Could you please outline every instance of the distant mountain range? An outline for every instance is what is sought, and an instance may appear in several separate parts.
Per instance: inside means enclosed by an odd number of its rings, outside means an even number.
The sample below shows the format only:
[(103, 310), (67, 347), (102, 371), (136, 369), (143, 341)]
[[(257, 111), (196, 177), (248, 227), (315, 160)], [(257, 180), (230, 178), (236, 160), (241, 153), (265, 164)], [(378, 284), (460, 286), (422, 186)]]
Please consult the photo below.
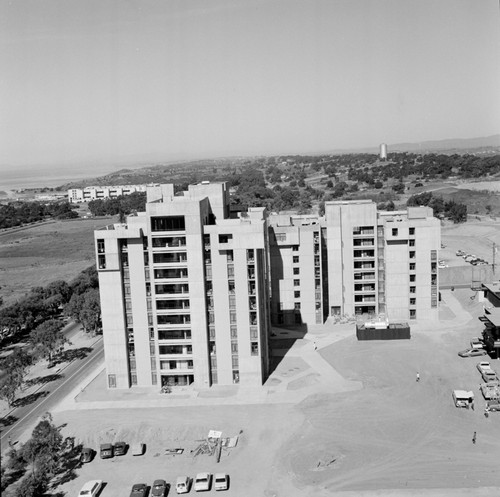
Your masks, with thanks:
[[(441, 152), (458, 152), (471, 151), (479, 149), (500, 149), (500, 133), (486, 137), (460, 139), (453, 139), (435, 140), (411, 143), (407, 143), (387, 144), (388, 152), (413, 152), (418, 153)], [(379, 147), (368, 147), (360, 149), (341, 149), (330, 152), (334, 154), (351, 153), (379, 153)]]

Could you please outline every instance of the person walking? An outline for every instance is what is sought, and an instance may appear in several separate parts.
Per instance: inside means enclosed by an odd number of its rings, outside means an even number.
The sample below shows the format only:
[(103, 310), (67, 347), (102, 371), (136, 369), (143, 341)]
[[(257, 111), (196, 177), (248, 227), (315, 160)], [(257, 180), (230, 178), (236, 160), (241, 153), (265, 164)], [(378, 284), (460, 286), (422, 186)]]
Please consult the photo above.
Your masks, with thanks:
[(317, 350), (317, 345), (315, 341), (313, 342), (314, 350)]
[(475, 444), (476, 444), (476, 431), (474, 431), (472, 439), (472, 443)]
[(420, 380), (420, 375), (418, 371), (416, 374), (416, 382), (419, 382)]
[(9, 447), (12, 447), (13, 446), (12, 441), (12, 439), (10, 435), (8, 437), (8, 443)]

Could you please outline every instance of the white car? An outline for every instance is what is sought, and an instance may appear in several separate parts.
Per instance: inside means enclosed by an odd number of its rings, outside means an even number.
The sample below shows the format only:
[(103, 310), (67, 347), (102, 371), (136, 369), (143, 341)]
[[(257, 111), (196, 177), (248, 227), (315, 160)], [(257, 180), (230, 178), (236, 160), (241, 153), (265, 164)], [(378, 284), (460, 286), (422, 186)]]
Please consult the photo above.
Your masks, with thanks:
[(229, 486), (229, 478), (228, 474), (224, 473), (216, 473), (214, 476), (214, 487), (216, 491), (228, 490)]
[(187, 476), (179, 476), (181, 477), (177, 477), (176, 484), (176, 490), (177, 494), (189, 493), (191, 485), (191, 480), (192, 479)]
[(101, 480), (91, 480), (84, 484), (78, 495), (78, 497), (95, 497), (98, 493), (102, 486), (103, 481)]
[(202, 473), (198, 473), (194, 481), (194, 489), (196, 492), (203, 491), (209, 491), (211, 486), (212, 475), (209, 473), (204, 472)]

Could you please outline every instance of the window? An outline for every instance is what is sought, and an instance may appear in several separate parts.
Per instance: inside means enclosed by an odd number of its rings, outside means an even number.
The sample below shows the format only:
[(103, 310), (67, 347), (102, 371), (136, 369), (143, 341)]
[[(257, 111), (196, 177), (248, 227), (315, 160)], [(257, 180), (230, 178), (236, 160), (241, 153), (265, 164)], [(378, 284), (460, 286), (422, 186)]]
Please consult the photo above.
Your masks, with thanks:
[(230, 293), (234, 293), (235, 291), (235, 284), (234, 280), (228, 280), (228, 289)]
[(293, 268), (293, 274), (295, 275), (299, 275), (300, 273), (300, 268), (296, 267), (297, 268)]
[(235, 310), (230, 310), (230, 322), (231, 324), (235, 324), (237, 321), (237, 315)]
[(392, 236), (398, 236), (398, 228), (393, 228), (392, 231)]
[(226, 252), (227, 262), (233, 262), (234, 260), (234, 254), (233, 250), (227, 250)]
[(156, 358), (152, 356), (151, 358), (150, 356), (150, 360), (151, 370), (154, 371), (156, 370)]
[(410, 286), (410, 293), (416, 293), (416, 287), (414, 286)]
[(415, 251), (410, 251), (409, 253), (409, 257), (410, 259), (414, 259), (415, 257)]
[(410, 271), (414, 271), (416, 268), (416, 263), (410, 263), (409, 266)]
[(275, 237), (277, 241), (281, 241), (282, 242), (286, 241), (287, 236), (286, 233), (275, 233)]
[(410, 282), (415, 282), (416, 280), (416, 276), (415, 274), (411, 274), (410, 277)]
[(292, 251), (297, 252), (295, 251), (299, 251), (299, 247), (298, 245), (294, 245), (293, 247), (292, 245)]
[(169, 216), (167, 217), (151, 217), (151, 227), (152, 231), (185, 231), (185, 221), (184, 216)]
[(300, 291), (294, 291), (294, 298), (300, 298)]
[(106, 267), (106, 256), (104, 255), (99, 255), (98, 258), (98, 263), (99, 269), (105, 269)]
[(410, 305), (416, 305), (416, 298), (410, 298)]
[(300, 279), (294, 279), (293, 282), (294, 286), (300, 286)]
[(409, 242), (409, 246), (413, 247), (414, 245), (415, 247), (415, 239), (410, 239)]
[(238, 343), (236, 341), (232, 341), (231, 344), (231, 351), (233, 354), (237, 354), (238, 352)]
[(131, 384), (133, 385), (137, 385), (137, 374), (135, 373), (131, 373)]
[(98, 253), (104, 253), (105, 251), (105, 244), (104, 239), (98, 239), (97, 242), (97, 249)]
[(229, 305), (230, 309), (235, 309), (236, 307), (236, 296), (234, 294), (230, 294), (232, 295), (229, 295)]
[(234, 278), (234, 265), (231, 264), (227, 266), (227, 270), (228, 278)]
[(239, 356), (236, 355), (232, 356), (232, 369), (238, 369), (239, 365), (239, 362), (238, 357)]
[(256, 327), (250, 327), (250, 338), (253, 339), (257, 339), (258, 337), (258, 331)]
[(410, 319), (416, 319), (417, 316), (416, 309), (410, 309)]
[(414, 227), (410, 227), (409, 230), (409, 235), (413, 235), (411, 236), (415, 235), (415, 229)]
[(230, 334), (231, 338), (237, 338), (238, 335), (237, 330), (237, 326), (235, 325), (230, 325)]
[(116, 388), (116, 375), (114, 374), (109, 374), (108, 377), (108, 387), (111, 388)]
[(259, 353), (258, 342), (251, 342), (251, 355), (253, 356), (257, 356)]
[(157, 385), (157, 374), (156, 372), (152, 372), (151, 375), (151, 379), (152, 385)]
[(296, 311), (300, 311), (301, 307), (301, 303), (299, 302), (295, 302), (294, 305), (294, 310)]
[(215, 339), (215, 327), (213, 326), (209, 326), (209, 338), (211, 339)]
[(293, 256), (293, 263), (299, 263), (299, 256)]
[(219, 243), (228, 243), (233, 240), (233, 235), (231, 234), (220, 234), (218, 238), (219, 239)]

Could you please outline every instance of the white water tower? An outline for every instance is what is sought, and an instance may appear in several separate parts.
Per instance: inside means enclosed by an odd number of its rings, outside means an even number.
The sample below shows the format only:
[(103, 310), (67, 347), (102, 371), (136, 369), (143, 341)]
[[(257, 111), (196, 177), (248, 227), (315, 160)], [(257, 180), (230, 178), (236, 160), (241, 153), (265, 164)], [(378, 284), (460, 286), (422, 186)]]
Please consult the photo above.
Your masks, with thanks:
[(380, 159), (383, 160), (387, 160), (387, 145), (384, 143), (383, 142), (380, 146)]

